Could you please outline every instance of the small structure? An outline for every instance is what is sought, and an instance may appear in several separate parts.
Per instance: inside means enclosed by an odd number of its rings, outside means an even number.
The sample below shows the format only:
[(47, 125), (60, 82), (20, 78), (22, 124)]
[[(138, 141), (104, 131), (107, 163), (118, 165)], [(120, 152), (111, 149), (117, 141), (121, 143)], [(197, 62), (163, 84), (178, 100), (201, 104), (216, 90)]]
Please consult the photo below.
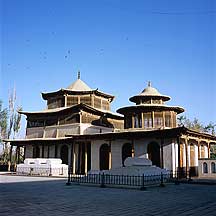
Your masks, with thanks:
[(60, 159), (51, 158), (49, 159), (41, 158), (31, 159), (33, 158), (29, 158), (24, 160), (24, 164), (18, 164), (16, 173), (19, 175), (33, 175), (52, 176), (67, 176), (68, 172), (68, 165), (64, 164), (62, 164), (62, 160)]
[(204, 159), (199, 159), (199, 177), (202, 178), (215, 178), (216, 176), (216, 160), (214, 159), (202, 158)]
[(154, 165), (152, 165), (152, 161), (148, 159), (141, 156), (142, 157), (130, 157), (126, 158), (124, 164), (125, 166), (123, 167), (115, 168), (108, 170), (104, 170), (100, 171), (101, 175), (102, 173), (106, 174), (113, 175), (134, 176), (143, 176), (141, 175), (150, 176), (157, 176), (162, 174), (166, 175), (170, 173), (168, 170), (164, 169), (161, 168)]

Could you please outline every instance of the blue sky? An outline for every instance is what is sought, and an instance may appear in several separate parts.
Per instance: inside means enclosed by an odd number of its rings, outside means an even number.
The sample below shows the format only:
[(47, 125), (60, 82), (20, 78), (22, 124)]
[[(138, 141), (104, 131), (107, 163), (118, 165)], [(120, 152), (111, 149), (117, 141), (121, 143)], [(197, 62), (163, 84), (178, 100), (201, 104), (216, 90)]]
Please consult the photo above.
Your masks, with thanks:
[(94, 0), (90, 1), (58, 0), (0, 0), (1, 43), (0, 63), (1, 61), (0, 97), (7, 107), (8, 90), (15, 85), (17, 93), (17, 102), (22, 106), (24, 110), (31, 111), (44, 109), (46, 105), (39, 92), (48, 91), (53, 91), (70, 84), (77, 79), (77, 71), (81, 70), (81, 78), (92, 88), (98, 88), (102, 91), (115, 95), (116, 99), (113, 103), (112, 110), (130, 104), (128, 98), (141, 92), (146, 86), (148, 80), (163, 94), (170, 95), (172, 99), (169, 104), (182, 106), (186, 109), (185, 116), (191, 118), (197, 117), (205, 124), (211, 121), (216, 122), (216, 60), (216, 1), (212, 0), (137, 0), (133, 1), (113, 0)]

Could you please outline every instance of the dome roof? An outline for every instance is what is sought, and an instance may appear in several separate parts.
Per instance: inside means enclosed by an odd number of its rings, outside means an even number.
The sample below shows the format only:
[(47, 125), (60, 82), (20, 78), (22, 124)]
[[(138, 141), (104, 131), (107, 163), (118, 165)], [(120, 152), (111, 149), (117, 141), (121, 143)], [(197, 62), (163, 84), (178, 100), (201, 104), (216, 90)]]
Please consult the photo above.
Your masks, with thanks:
[(151, 86), (151, 82), (148, 82), (148, 86), (138, 95), (136, 95), (130, 98), (130, 101), (133, 102), (137, 103), (140, 99), (149, 98), (156, 98), (164, 100), (162, 101), (166, 101), (170, 100), (170, 97), (165, 95), (163, 95), (155, 88)]
[(78, 79), (73, 83), (66, 88), (73, 91), (92, 91), (92, 89), (84, 82), (80, 79), (80, 72), (78, 72)]
[(161, 96), (161, 95), (156, 88), (154, 88), (150, 86), (149, 86), (143, 90), (139, 95), (146, 96)]

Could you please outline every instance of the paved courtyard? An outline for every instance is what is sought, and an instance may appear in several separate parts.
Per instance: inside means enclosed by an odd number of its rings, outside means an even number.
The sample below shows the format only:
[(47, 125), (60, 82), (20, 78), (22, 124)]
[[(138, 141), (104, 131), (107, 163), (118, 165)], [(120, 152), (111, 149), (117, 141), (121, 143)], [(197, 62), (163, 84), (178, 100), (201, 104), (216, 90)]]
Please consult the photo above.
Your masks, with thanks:
[(36, 177), (25, 177), (0, 175), (0, 216), (12, 215), (15, 216), (20, 215), (24, 216), (35, 215), (51, 215), (56, 216), (67, 215), (92, 215), (96, 216), (101, 215), (183, 215), (206, 215), (216, 215), (216, 185), (194, 185), (184, 184), (176, 185), (172, 184), (162, 188), (159, 187), (149, 188), (145, 191), (141, 191), (132, 189), (121, 189), (105, 188), (82, 186), (77, 185), (67, 186), (65, 184), (66, 180), (64, 179)]

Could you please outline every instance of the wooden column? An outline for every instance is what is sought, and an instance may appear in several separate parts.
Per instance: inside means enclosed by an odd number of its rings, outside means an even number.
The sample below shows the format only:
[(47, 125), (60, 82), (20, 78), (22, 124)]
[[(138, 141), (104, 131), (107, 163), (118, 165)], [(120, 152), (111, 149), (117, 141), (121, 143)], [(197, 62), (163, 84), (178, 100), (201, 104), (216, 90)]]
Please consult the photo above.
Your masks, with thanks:
[(73, 158), (72, 171), (73, 174), (77, 173), (76, 172), (76, 160), (75, 147), (75, 142), (73, 142), (72, 150)]
[(165, 112), (164, 111), (162, 112), (163, 118), (163, 126), (165, 129)]
[(188, 167), (188, 142), (186, 137), (184, 141), (185, 141), (185, 169), (186, 175), (187, 177)]
[(58, 117), (56, 131), (56, 138), (60, 137), (59, 136), (59, 128), (60, 118)]
[(163, 152), (164, 140), (165, 139), (161, 138), (160, 149), (160, 165), (163, 170), (164, 166), (164, 162), (163, 157)]
[(173, 113), (174, 112), (170, 111), (171, 120), (170, 124), (171, 122), (171, 128), (173, 128), (173, 124), (174, 126), (173, 121)]
[(198, 161), (200, 158), (200, 140), (199, 138), (197, 142), (198, 144)]
[(17, 161), (19, 165), (20, 163), (20, 146), (16, 147), (18, 148), (18, 160)]
[(42, 145), (42, 158), (44, 158), (44, 145)]
[(210, 142), (208, 140), (208, 158), (210, 158)]
[(47, 148), (47, 158), (51, 157), (50, 156), (50, 145), (48, 145)]
[(178, 172), (180, 172), (180, 136), (177, 137), (178, 151)]
[(154, 111), (152, 111), (152, 128), (154, 128), (155, 127), (154, 122)]
[(68, 151), (68, 171), (71, 171), (71, 152), (72, 144), (69, 144)]
[(132, 120), (131, 118), (132, 123), (131, 121), (132, 125), (131, 123), (133, 129), (134, 127), (134, 115), (132, 115)]
[(64, 95), (65, 101), (65, 107), (67, 107), (67, 95), (68, 94)]
[(88, 163), (87, 152), (87, 144), (85, 141), (85, 174), (87, 174), (88, 169), (87, 165), (88, 165), (87, 161)]
[(141, 115), (142, 127), (143, 129), (144, 127), (144, 113), (142, 111)]
[(109, 171), (112, 167), (112, 160), (111, 147), (111, 139), (109, 142)]
[(81, 158), (82, 160), (81, 156), (82, 154), (81, 151), (82, 153), (81, 143), (78, 143), (78, 174), (82, 173), (81, 172)]

